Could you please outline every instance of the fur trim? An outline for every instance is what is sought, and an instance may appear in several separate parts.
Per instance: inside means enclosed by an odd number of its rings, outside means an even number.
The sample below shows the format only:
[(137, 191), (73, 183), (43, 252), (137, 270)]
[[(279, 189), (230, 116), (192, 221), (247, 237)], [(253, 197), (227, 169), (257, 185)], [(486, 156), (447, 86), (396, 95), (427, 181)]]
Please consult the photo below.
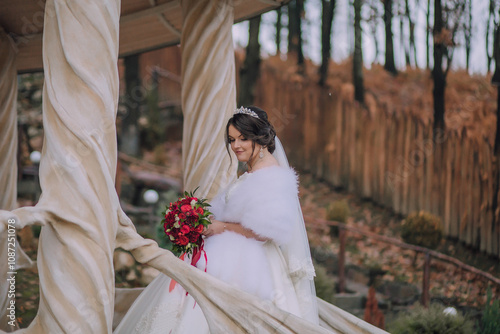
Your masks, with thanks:
[(298, 193), (298, 183), (297, 176), (293, 169), (274, 166), (258, 170), (250, 174), (231, 192), (227, 204), (223, 195), (218, 195), (212, 202), (211, 211), (215, 214), (217, 219), (228, 222), (240, 223), (245, 227), (250, 229), (260, 236), (274, 240), (278, 244), (286, 244), (291, 238), (290, 226), (296, 213), (295, 209), (296, 197)]

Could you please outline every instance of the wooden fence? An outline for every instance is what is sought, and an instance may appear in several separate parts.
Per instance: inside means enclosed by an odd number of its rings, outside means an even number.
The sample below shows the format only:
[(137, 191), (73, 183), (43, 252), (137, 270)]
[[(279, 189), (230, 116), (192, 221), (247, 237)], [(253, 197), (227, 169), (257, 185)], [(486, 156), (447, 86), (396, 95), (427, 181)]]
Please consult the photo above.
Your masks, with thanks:
[(499, 169), (490, 140), (484, 136), (471, 136), (468, 129), (448, 117), (446, 130), (433, 136), (432, 123), (432, 113), (428, 107), (395, 107), (391, 101), (367, 93), (366, 107), (359, 106), (353, 99), (353, 88), (351, 84), (338, 82), (329, 89), (322, 89), (315, 83), (268, 65), (261, 68), (261, 75), (256, 94), (256, 104), (268, 111), (293, 165), (301, 169), (311, 172), (334, 186), (343, 187), (363, 198), (368, 198), (403, 215), (414, 211), (425, 210), (441, 217), (445, 234), (483, 252), (500, 257), (499, 184)]

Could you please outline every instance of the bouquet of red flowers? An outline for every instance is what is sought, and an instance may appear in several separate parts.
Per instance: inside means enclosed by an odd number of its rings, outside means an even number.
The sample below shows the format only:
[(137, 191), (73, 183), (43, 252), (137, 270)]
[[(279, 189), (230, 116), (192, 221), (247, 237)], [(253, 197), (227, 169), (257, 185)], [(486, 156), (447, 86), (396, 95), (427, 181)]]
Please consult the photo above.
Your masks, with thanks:
[(209, 216), (213, 214), (208, 210), (209, 205), (206, 199), (200, 199), (194, 196), (194, 194), (198, 188), (191, 193), (185, 192), (183, 197), (179, 197), (178, 201), (171, 203), (164, 213), (163, 226), (166, 236), (168, 236), (173, 245), (173, 251), (182, 254), (182, 258), (187, 254), (192, 254), (191, 260), (191, 264), (195, 266), (199, 259), (203, 250), (203, 246), (204, 242), (202, 237), (202, 233), (205, 227), (211, 223)]

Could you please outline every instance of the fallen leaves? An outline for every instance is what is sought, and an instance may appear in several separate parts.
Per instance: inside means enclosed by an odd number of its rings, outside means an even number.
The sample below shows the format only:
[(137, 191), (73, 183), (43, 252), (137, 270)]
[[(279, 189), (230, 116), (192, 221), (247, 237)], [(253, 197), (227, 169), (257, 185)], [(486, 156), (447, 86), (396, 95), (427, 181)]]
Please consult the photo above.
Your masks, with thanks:
[[(347, 224), (380, 234), (399, 238), (398, 227), (401, 218), (387, 213), (385, 209), (375, 206), (369, 202), (359, 201), (350, 194), (332, 191), (328, 186), (317, 181), (310, 174), (301, 174), (301, 201), (304, 214), (324, 219), (325, 208), (333, 201), (344, 199), (348, 200), (352, 215)], [(375, 263), (386, 272), (380, 279), (388, 281), (401, 281), (413, 284), (422, 289), (424, 258), (422, 254), (415, 255), (415, 251), (402, 249), (396, 246), (367, 238), (358, 234), (348, 232), (346, 248), (346, 262), (366, 267), (372, 267)], [(489, 281), (470, 272), (462, 270), (451, 264), (432, 259), (430, 277), (430, 292), (431, 298), (439, 299), (456, 306), (482, 307), (486, 301), (486, 292)], [(315, 246), (328, 247), (334, 254), (338, 254), (338, 240), (331, 238), (328, 234), (328, 228), (323, 229), (309, 228), (308, 232), (311, 244)], [(466, 251), (455, 245), (443, 243), (441, 251), (445, 250), (448, 255), (461, 254), (460, 260), (475, 266), (476, 262), (467, 261), (467, 259), (476, 261), (480, 257), (472, 251)], [(499, 266), (493, 265), (483, 269), (499, 277)], [(500, 299), (500, 287), (492, 285), (493, 295)]]

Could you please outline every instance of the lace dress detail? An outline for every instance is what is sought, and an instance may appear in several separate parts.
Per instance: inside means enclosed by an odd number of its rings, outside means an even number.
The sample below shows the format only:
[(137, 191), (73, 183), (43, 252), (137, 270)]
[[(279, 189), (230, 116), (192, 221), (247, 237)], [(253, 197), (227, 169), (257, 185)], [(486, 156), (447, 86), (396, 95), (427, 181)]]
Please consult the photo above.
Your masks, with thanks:
[(137, 334), (147, 333), (154, 334), (158, 333), (159, 334), (164, 332), (167, 327), (171, 327), (172, 325), (177, 323), (178, 319), (179, 306), (174, 303), (160, 303), (145, 314), (137, 324), (134, 329), (132, 333)]
[(289, 271), (291, 278), (295, 280), (299, 280), (305, 278), (309, 280), (313, 280), (315, 276), (315, 270), (313, 265), (312, 260), (301, 260), (295, 257), (290, 259), (288, 264), (289, 266)]

